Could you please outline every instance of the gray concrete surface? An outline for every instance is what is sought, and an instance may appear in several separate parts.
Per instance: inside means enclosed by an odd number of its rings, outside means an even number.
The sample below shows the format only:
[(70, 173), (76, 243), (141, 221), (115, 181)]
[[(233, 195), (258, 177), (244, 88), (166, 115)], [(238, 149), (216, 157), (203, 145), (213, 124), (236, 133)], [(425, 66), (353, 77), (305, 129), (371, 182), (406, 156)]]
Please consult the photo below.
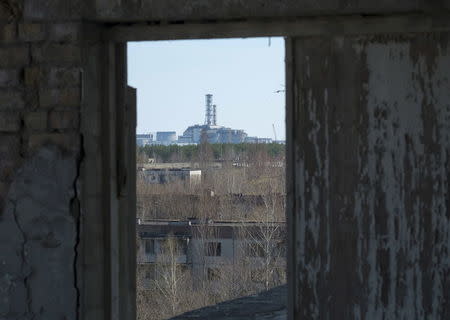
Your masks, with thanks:
[(287, 320), (287, 287), (284, 285), (255, 295), (224, 302), (216, 305), (203, 308), (177, 316), (170, 319), (177, 320), (186, 320), (190, 319), (203, 320), (208, 320), (212, 319), (219, 320), (260, 320)]
[(0, 217), (0, 319), (76, 319), (77, 289), (74, 264), (77, 253), (77, 216), (73, 215), (71, 208), (75, 195), (74, 186), (77, 176), (77, 163), (74, 156), (63, 153), (55, 147), (43, 148), (20, 168), (9, 190), (4, 211)]
[(282, 0), (275, 1), (257, 0), (249, 0), (245, 1), (239, 0), (158, 0), (154, 1), (142, 0), (129, 1), (125, 3), (106, 0), (96, 0), (94, 10), (96, 18), (105, 21), (120, 21), (124, 22), (133, 21), (196, 21), (206, 20), (251, 19), (279, 18), (283, 19), (302, 16), (307, 16), (366, 14), (387, 14), (417, 12), (437, 12), (450, 9), (450, 1), (402, 0), (395, 1), (383, 0), (375, 2), (368, 0)]
[[(111, 41), (127, 41), (134, 31), (139, 30), (138, 39), (146, 39), (146, 33), (156, 32), (148, 38), (182, 38), (209, 37), (283, 35), (288, 29), (301, 28), (290, 34), (286, 56), (287, 85), (288, 193), (290, 233), (289, 308), (292, 318), (317, 319), (450, 319), (450, 240), (449, 191), (450, 91), (448, 71), (450, 67), (449, 36), (449, 0), (372, 1), (368, 0), (283, 0), (277, 1), (241, 0), (117, 0), (75, 1), (53, 0), (1, 0), (0, 8), (0, 319), (118, 319), (134, 312), (127, 301), (133, 295), (134, 285), (118, 272), (131, 266), (132, 256), (125, 253), (134, 241), (132, 229), (120, 228), (124, 218), (132, 220), (131, 205), (133, 194), (125, 176), (131, 167), (123, 144), (132, 130), (116, 120), (130, 113), (124, 106), (126, 73), (123, 46)], [(307, 16), (313, 20), (292, 19)], [(104, 36), (116, 27), (110, 38)], [(417, 22), (412, 14), (422, 15)]]

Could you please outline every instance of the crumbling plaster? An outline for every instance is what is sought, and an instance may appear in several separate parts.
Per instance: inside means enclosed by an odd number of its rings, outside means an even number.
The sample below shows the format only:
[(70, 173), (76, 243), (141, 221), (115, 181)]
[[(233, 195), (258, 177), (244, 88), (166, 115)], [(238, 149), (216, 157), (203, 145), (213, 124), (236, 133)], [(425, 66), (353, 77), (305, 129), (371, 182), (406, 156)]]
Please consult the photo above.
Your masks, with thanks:
[[(449, 122), (449, 53), (447, 32), (408, 33), (407, 28), (415, 23), (408, 16), (395, 32), (375, 35), (341, 36), (325, 24), (320, 28), (321, 35), (293, 38), (294, 48), (287, 71), (294, 74), (289, 88), (293, 95), (291, 131), (288, 132), (292, 185), (288, 197), (294, 202), (292, 266), (292, 293), (296, 294), (291, 305), (303, 318), (379, 319), (450, 318), (449, 231), (448, 174)], [(116, 308), (117, 296), (109, 297), (111, 285), (103, 273), (110, 266), (108, 246), (119, 241), (112, 230), (104, 234), (110, 199), (109, 178), (104, 176), (111, 164), (105, 160), (104, 145), (111, 137), (102, 94), (106, 86), (102, 66), (107, 51), (100, 37), (102, 29), (121, 22), (163, 26), (168, 22), (179, 26), (193, 20), (205, 25), (221, 21), (258, 20), (261, 27), (265, 21), (281, 21), (303, 16), (354, 16), (377, 15), (382, 19), (392, 14), (413, 13), (430, 14), (432, 27), (447, 19), (450, 1), (405, 0), (399, 1), (340, 0), (220, 1), (117, 0), (75, 1), (51, 0), (1, 0), (0, 10), (0, 319), (106, 319)]]
[(76, 207), (76, 181), (78, 172), (77, 159), (72, 153), (63, 152), (56, 147), (43, 147), (17, 171), (6, 198), (4, 210), (0, 217), (0, 319), (76, 319), (76, 313), (78, 294), (75, 273), (75, 258), (77, 254), (77, 228), (79, 216)]

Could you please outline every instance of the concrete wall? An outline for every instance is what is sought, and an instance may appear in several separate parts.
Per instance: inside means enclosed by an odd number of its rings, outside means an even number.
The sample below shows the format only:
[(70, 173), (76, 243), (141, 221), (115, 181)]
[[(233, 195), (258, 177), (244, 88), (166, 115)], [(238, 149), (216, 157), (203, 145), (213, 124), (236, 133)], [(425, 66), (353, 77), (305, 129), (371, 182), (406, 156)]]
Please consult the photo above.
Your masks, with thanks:
[(444, 9), (450, 9), (450, 1), (404, 0), (393, 1), (389, 0), (374, 1), (366, 0), (280, 0), (276, 1), (258, 0), (249, 0), (245, 1), (237, 0), (194, 0), (140, 0), (124, 1), (96, 0), (94, 10), (95, 18), (105, 21), (153, 21), (166, 20), (179, 21), (183, 20), (190, 21), (210, 19), (224, 20), (231, 19), (245, 19), (280, 18), (306, 16), (349, 14), (387, 14), (426, 11), (438, 11)]
[(0, 319), (76, 319), (79, 301), (78, 278), (76, 264), (79, 253), (79, 221), (80, 217), (77, 185), (81, 155), (80, 148), (81, 64), (80, 25), (74, 21), (35, 23), (21, 18), (21, 1), (0, 1)]
[(450, 257), (448, 252), (450, 242), (449, 213), (450, 81), (449, 77), (450, 61), (449, 33), (424, 33), (395, 35), (383, 34), (374, 36), (298, 38), (293, 41), (291, 51), (294, 57), (293, 76), (295, 83), (295, 135), (292, 142), (296, 147), (295, 152), (295, 237), (296, 308), (298, 316), (310, 319), (442, 319), (450, 317)]
[(46, 147), (41, 149), (18, 170), (10, 187), (0, 221), (0, 318), (5, 319), (75, 319), (78, 294), (75, 259), (77, 255), (78, 236), (77, 225), (78, 213), (75, 208), (76, 192), (74, 184), (78, 174), (76, 157), (69, 153), (64, 153), (54, 147)]
[[(264, 22), (308, 15), (326, 17), (330, 15), (379, 14), (381, 19), (392, 14), (417, 13), (433, 14), (421, 33), (407, 33), (415, 22), (410, 20), (400, 26), (389, 24), (382, 27), (396, 27), (396, 33), (337, 37), (339, 30), (319, 29), (324, 36), (292, 39), (288, 51), (288, 125), (289, 191), (291, 231), (291, 301), (298, 315), (307, 318), (375, 319), (382, 318), (450, 318), (449, 276), (449, 215), (448, 211), (449, 83), (450, 57), (447, 32), (429, 31), (448, 20), (449, 0), (371, 1), (366, 0), (280, 1), (164, 1), (0, 0), (0, 319), (118, 319), (133, 313), (132, 305), (121, 292), (133, 291), (133, 283), (119, 277), (129, 273), (124, 261), (132, 241), (125, 245), (134, 224), (122, 229), (133, 217), (118, 214), (132, 205), (132, 192), (123, 173), (132, 160), (119, 140), (133, 127), (121, 128), (117, 118), (124, 119), (131, 109), (123, 107), (125, 74), (123, 48), (101, 40), (101, 32), (110, 27), (102, 22), (173, 21), (203, 21), (196, 29), (215, 24), (213, 20), (260, 20), (259, 27), (270, 29)], [(219, 30), (216, 35), (241, 32), (232, 28)], [(190, 26), (179, 23), (182, 32), (185, 37)], [(242, 31), (248, 35), (254, 24)]]

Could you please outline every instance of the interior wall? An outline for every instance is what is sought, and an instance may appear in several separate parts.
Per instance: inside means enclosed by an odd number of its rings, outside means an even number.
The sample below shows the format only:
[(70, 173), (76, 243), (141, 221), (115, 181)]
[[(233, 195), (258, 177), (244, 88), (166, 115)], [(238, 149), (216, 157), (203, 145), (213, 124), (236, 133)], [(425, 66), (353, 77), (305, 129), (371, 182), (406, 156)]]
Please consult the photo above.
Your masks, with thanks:
[(295, 239), (295, 294), (296, 318), (313, 319), (441, 319), (450, 317), (449, 266), (449, 194), (450, 100), (450, 50), (448, 33), (432, 33), (410, 34), (358, 36), (297, 38), (292, 43), (294, 91), (294, 135), (292, 142), (294, 163)]
[[(401, 33), (370, 36), (337, 37), (338, 30), (324, 30), (335, 36), (298, 38), (293, 41), (293, 54), (287, 72), (292, 74), (289, 146), (291, 180), (289, 195), (292, 211), (291, 270), (293, 299), (297, 314), (309, 318), (334, 317), (362, 319), (384, 318), (449, 318), (449, 288), (448, 137), (448, 86), (449, 54), (447, 44), (448, 34), (437, 32), (418, 34)], [(117, 216), (119, 201), (114, 133), (115, 98), (108, 86), (113, 62), (105, 58), (112, 45), (101, 36), (109, 22), (153, 20), (173, 21), (198, 20), (211, 25), (214, 19), (286, 19), (293, 16), (362, 13), (437, 12), (445, 17), (449, 1), (340, 1), (221, 1), (124, 1), (1, 0), (0, 8), (0, 319), (112, 319), (120, 314), (120, 255), (118, 249), (117, 224), (110, 225), (111, 207)]]
[(274, 19), (282, 19), (306, 16), (348, 15), (357, 14), (375, 15), (429, 12), (440, 12), (444, 9), (450, 9), (450, 1), (446, 0), (431, 1), (427, 0), (399, 0), (395, 1), (389, 0), (380, 0), (376, 2), (369, 0), (280, 0), (276, 1), (258, 0), (230, 0), (226, 1), (220, 0), (199, 0), (195, 1), (187, 0), (137, 0), (125, 1), (95, 0), (90, 10), (90, 16), (96, 20), (121, 22), (140, 21), (188, 21), (246, 19), (256, 20), (269, 18)]
[(80, 221), (79, 180), (81, 159), (80, 110), (82, 103), (82, 32), (80, 22), (53, 20), (38, 23), (23, 18), (23, 1), (0, 1), (0, 319), (76, 319), (80, 293), (78, 282), (79, 278), (79, 259)]

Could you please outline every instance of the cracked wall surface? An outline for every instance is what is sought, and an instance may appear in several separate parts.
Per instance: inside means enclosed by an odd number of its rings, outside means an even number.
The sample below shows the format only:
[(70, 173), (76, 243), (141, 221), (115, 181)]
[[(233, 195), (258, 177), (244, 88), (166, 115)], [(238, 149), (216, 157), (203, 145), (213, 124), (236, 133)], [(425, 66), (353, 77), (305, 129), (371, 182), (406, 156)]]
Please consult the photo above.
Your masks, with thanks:
[(75, 319), (77, 299), (77, 286), (75, 282), (75, 270), (74, 265), (76, 252), (77, 216), (70, 208), (75, 196), (74, 183), (77, 177), (77, 161), (74, 154), (63, 152), (56, 147), (44, 147), (31, 158), (18, 171), (6, 197), (5, 206), (0, 218), (0, 319)]
[[(447, 32), (411, 33), (405, 31), (415, 20), (407, 18), (394, 34), (338, 36), (340, 30), (321, 29), (324, 36), (296, 38), (287, 72), (293, 74), (290, 89), (295, 96), (288, 134), (292, 160), (289, 175), (293, 184), (288, 197), (296, 203), (293, 230), (292, 273), (296, 312), (306, 319), (332, 318), (347, 319), (395, 319), (450, 318), (450, 271), (449, 179), (450, 91), (448, 73), (450, 69), (449, 36)], [(189, 28), (189, 20), (213, 25), (217, 21), (261, 21), (291, 21), (292, 17), (346, 15), (379, 15), (380, 19), (395, 14), (421, 13), (430, 17), (431, 25), (439, 29), (440, 22), (448, 20), (449, 0), (380, 1), (358, 0), (282, 0), (278, 1), (204, 0), (187, 1), (157, 0), (0, 0), (0, 319), (110, 319), (109, 315), (117, 313), (118, 285), (110, 280), (116, 279), (122, 257), (113, 249), (127, 237), (107, 223), (113, 209), (117, 212), (118, 200), (114, 190), (116, 169), (114, 93), (104, 94), (114, 80), (104, 74), (105, 55), (115, 51), (111, 43), (101, 39), (101, 33), (115, 23), (138, 24), (147, 20), (164, 28), (166, 22)]]
[(80, 37), (80, 24), (71, 19), (66, 21), (51, 19), (37, 23), (24, 17), (24, 3), (20, 0), (1, 0), (0, 5), (0, 319), (76, 319), (79, 300), (78, 282), (76, 264), (78, 259), (79, 221), (80, 216), (77, 190), (79, 158), (81, 153), (80, 136), (81, 77), (82, 63)]

